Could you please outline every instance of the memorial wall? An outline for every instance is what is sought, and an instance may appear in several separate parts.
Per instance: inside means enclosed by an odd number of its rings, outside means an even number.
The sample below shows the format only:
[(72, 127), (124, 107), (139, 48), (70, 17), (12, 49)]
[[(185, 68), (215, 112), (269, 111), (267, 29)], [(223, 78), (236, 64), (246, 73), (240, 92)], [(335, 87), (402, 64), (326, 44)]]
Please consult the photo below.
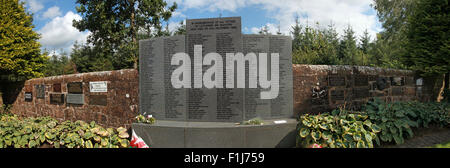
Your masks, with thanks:
[(123, 70), (85, 73), (32, 79), (25, 81), (12, 106), (11, 112), (23, 117), (30, 117), (49, 116), (61, 121), (70, 120), (74, 121), (81, 120), (88, 122), (93, 121), (101, 125), (111, 127), (130, 127), (133, 119), (138, 113), (138, 71), (130, 69)]
[[(178, 36), (155, 38), (140, 41), (140, 112), (146, 115), (150, 114), (161, 120), (194, 121), (238, 122), (255, 118), (272, 119), (287, 117), (292, 117), (293, 111), (291, 38), (287, 36), (263, 35), (241, 35), (241, 17), (236, 17), (223, 18), (201, 19), (186, 20), (186, 36)], [(239, 63), (235, 63), (234, 70), (234, 83), (232, 88), (226, 87), (230, 82), (226, 78), (229, 67), (226, 63), (226, 53), (255, 53), (258, 61), (261, 53), (267, 53), (267, 71), (271, 72), (271, 53), (279, 53), (279, 82), (279, 89), (278, 96), (274, 99), (261, 99), (260, 92), (268, 90), (260, 87), (254, 88), (248, 88), (248, 81), (256, 76), (248, 74), (250, 69), (248, 60), (244, 62), (245, 70), (245, 88), (237, 87)], [(171, 81), (171, 75), (178, 66), (171, 64), (172, 55), (181, 52), (188, 54), (190, 60), (191, 84), (192, 88), (173, 88)], [(206, 88), (197, 82), (203, 80), (203, 75), (213, 66), (222, 72), (222, 76), (215, 74), (213, 78), (222, 77), (222, 88)], [(222, 56), (222, 60), (210, 65), (203, 65), (205, 55), (214, 52)], [(201, 51), (195, 50), (194, 45), (202, 45)], [(201, 59), (195, 58), (196, 52), (201, 52)], [(268, 73), (268, 79), (272, 79), (271, 73)], [(194, 63), (198, 63), (201, 67), (196, 67)], [(221, 66), (215, 66), (220, 62)]]

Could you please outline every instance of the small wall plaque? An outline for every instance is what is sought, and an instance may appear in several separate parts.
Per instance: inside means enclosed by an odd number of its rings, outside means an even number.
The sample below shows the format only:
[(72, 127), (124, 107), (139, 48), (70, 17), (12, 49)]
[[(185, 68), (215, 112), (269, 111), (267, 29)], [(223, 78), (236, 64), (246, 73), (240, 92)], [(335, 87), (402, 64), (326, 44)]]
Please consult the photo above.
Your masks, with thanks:
[(107, 95), (89, 95), (89, 104), (92, 105), (99, 105), (106, 106), (107, 104)]
[(67, 83), (68, 94), (69, 93), (83, 93), (82, 86), (82, 82), (70, 82), (72, 83)]
[(96, 82), (89, 82), (90, 90), (90, 92), (107, 92), (107, 82), (105, 81), (98, 81)]
[(31, 102), (32, 100), (32, 92), (25, 92), (24, 97), (26, 102)]
[(41, 99), (45, 98), (45, 85), (43, 84), (37, 84), (39, 85), (35, 85), (36, 94), (36, 98), (43, 98)]
[(53, 84), (53, 92), (61, 92), (61, 84), (59, 83), (55, 84)]
[(71, 93), (67, 94), (66, 98), (66, 102), (69, 104), (84, 104), (84, 95), (82, 94), (69, 94)]
[(53, 104), (64, 104), (64, 94), (50, 94), (50, 103)]

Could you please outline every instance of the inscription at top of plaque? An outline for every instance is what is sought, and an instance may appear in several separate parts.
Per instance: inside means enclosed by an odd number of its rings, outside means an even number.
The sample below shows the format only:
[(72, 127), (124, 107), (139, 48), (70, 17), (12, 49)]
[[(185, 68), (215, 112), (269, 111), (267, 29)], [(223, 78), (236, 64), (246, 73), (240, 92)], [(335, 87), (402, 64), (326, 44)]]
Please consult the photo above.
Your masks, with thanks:
[(53, 92), (61, 92), (61, 84), (59, 83), (55, 84), (53, 84)]
[(330, 86), (344, 86), (346, 85), (345, 80), (345, 76), (339, 76), (332, 75), (328, 76), (329, 87)]
[(82, 82), (70, 82), (72, 83), (67, 83), (68, 94), (69, 93), (80, 93), (84, 92), (82, 90)]

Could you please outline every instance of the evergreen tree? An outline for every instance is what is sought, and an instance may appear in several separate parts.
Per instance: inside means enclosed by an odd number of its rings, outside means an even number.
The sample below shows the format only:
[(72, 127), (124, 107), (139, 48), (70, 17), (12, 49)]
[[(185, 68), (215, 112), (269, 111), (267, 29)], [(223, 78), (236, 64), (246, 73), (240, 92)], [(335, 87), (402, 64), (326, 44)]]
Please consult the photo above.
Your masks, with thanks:
[(413, 10), (412, 14), (408, 19), (408, 24), (407, 37), (408, 41), (406, 48), (408, 52), (402, 59), (407, 65), (420, 72), (425, 76), (430, 76), (441, 75), (449, 72), (450, 70), (450, 5), (448, 0), (418, 0)]
[(350, 25), (348, 25), (347, 29), (344, 30), (344, 35), (339, 45), (339, 51), (338, 53), (339, 57), (344, 65), (357, 65), (358, 62), (357, 61), (358, 52), (356, 44), (356, 38), (354, 34), (354, 32)]
[(45, 53), (41, 55), (40, 44), (37, 40), (41, 37), (33, 30), (34, 26), (32, 23), (33, 18), (31, 14), (25, 12), (24, 3), (17, 0), (3, 0), (0, 4), (0, 73), (1, 77), (13, 80), (24, 80), (28, 78), (38, 77), (42, 77), (43, 75), (42, 71), (48, 58)]

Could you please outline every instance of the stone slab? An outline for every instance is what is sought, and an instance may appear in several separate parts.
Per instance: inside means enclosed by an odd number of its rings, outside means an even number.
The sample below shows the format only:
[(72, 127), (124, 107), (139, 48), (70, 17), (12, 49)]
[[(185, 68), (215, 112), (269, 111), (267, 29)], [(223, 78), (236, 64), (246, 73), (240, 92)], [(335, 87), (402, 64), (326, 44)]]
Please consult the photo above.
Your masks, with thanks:
[(106, 106), (108, 104), (107, 99), (107, 95), (90, 95), (88, 96), (89, 100), (89, 104), (92, 105), (97, 105)]
[(80, 105), (84, 104), (84, 94), (74, 94), (68, 93), (66, 97), (66, 102), (69, 104), (82, 104)]
[(50, 94), (50, 104), (64, 104), (64, 94)]
[(71, 83), (67, 83), (67, 87), (68, 93), (83, 93), (82, 84), (83, 86), (82, 82), (69, 82)]

